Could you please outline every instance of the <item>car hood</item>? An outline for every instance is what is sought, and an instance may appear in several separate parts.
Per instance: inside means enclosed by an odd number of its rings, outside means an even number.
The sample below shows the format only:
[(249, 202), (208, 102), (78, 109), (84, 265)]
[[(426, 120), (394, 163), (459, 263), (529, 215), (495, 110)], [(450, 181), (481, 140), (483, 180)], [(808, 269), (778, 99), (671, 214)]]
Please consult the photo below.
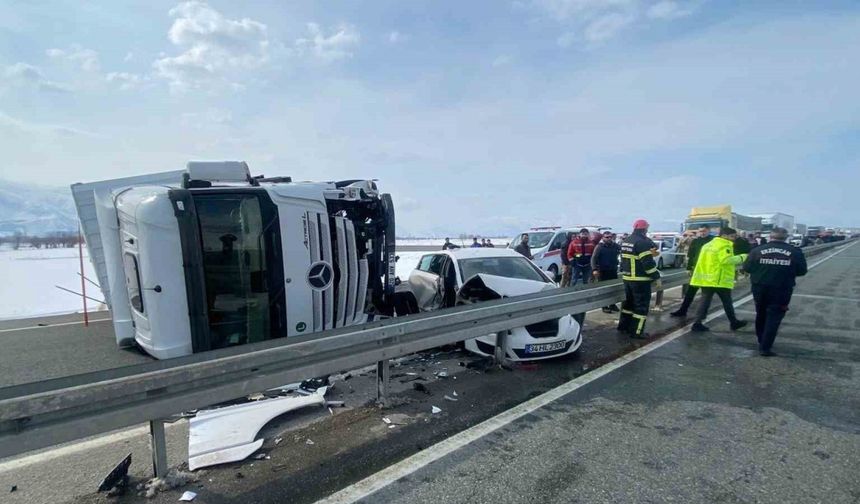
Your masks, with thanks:
[(510, 278), (486, 274), (477, 274), (468, 279), (458, 291), (458, 304), (468, 304), (506, 297), (519, 296), (557, 288), (553, 283), (530, 280)]

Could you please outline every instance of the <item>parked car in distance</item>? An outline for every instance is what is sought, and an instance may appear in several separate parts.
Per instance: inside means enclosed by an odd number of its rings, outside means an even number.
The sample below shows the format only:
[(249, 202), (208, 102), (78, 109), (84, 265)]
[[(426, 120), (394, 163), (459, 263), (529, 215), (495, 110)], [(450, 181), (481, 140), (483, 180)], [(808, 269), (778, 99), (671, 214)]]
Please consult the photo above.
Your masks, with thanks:
[(659, 232), (650, 234), (651, 238), (658, 247), (660, 255), (656, 258), (658, 269), (670, 268), (676, 268), (682, 265), (685, 254), (676, 252), (683, 235), (679, 233), (669, 233)]
[[(549, 275), (527, 259), (511, 249), (467, 248), (428, 253), (419, 260), (418, 267), (410, 274), (409, 279), (398, 286), (398, 297), (402, 300), (409, 298), (409, 302), (402, 302), (397, 315), (403, 314), (403, 306), (411, 306), (411, 312), (426, 312), (466, 304), (472, 304), (494, 299), (524, 295), (559, 288)], [(509, 330), (505, 352), (510, 360), (534, 360), (571, 354), (577, 351), (581, 344), (581, 321), (569, 314), (553, 319)], [(465, 348), (474, 353), (485, 356), (493, 356), (496, 343), (496, 333), (465, 341)]]

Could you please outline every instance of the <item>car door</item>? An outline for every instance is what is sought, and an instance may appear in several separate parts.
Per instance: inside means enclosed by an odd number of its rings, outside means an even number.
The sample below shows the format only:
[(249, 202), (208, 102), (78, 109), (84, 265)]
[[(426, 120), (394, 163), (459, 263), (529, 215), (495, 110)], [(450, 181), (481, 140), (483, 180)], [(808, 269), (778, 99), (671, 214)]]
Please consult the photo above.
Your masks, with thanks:
[(438, 308), (442, 301), (442, 280), (441, 276), (443, 268), (447, 258), (447, 254), (429, 254), (422, 257), (417, 267), (410, 275), (409, 279), (410, 289), (415, 297), (418, 307), (420, 311), (430, 311)]

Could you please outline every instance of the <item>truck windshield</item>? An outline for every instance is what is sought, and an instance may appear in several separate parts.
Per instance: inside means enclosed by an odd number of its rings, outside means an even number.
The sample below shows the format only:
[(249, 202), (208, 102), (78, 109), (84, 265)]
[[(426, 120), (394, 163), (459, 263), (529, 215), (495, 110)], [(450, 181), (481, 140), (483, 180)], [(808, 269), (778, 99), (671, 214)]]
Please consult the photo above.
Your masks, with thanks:
[(477, 274), (486, 274), (499, 276), (509, 278), (530, 280), (548, 283), (549, 282), (525, 257), (486, 257), (482, 258), (463, 259), (458, 261), (461, 271), (463, 281), (466, 281), (473, 276)]
[(281, 258), (277, 210), (264, 193), (194, 193), (203, 251), (203, 265), (211, 349), (259, 341), (287, 334), (283, 290), (283, 268)]
[(707, 226), (713, 231), (720, 229), (723, 225), (723, 221), (719, 220), (687, 220), (685, 223), (685, 230), (697, 230), (703, 226)]

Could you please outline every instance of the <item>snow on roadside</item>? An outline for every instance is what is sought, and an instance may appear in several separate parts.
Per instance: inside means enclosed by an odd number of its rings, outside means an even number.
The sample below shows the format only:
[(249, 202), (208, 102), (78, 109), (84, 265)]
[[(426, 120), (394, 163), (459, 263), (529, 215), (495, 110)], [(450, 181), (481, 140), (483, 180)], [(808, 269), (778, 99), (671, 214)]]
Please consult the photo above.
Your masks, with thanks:
[[(26, 317), (49, 314), (82, 311), (82, 302), (79, 296), (57, 289), (55, 284), (80, 293), (79, 261), (77, 248), (46, 249), (23, 248), (16, 250), (0, 247), (0, 276), (3, 280), (0, 290), (0, 319)], [(84, 249), (84, 267), (86, 276), (97, 283), (97, 278)], [(87, 295), (100, 300), (103, 297), (101, 291), (92, 284), (87, 283)], [(105, 309), (104, 305), (88, 300), (88, 310)]]

